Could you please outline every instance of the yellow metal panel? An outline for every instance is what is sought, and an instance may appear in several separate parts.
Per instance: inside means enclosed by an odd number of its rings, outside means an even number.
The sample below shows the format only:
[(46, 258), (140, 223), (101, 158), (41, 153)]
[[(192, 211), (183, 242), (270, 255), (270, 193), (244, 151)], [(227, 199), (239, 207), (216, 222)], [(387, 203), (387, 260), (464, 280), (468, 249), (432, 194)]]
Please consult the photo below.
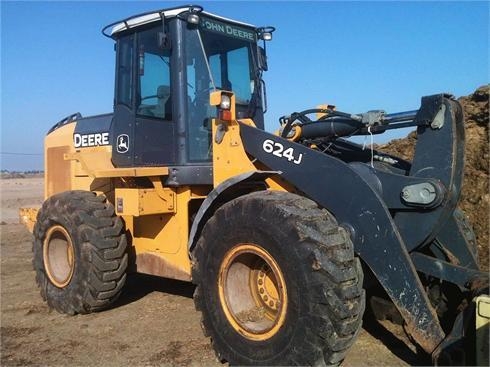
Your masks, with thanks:
[(95, 168), (99, 169), (112, 167), (111, 158), (111, 148), (106, 146), (100, 147), (81, 148), (77, 152), (73, 146), (73, 137), (75, 126), (75, 122), (64, 125), (46, 136), (45, 141), (45, 199), (59, 192), (71, 190), (80, 190), (93, 191), (99, 194), (107, 194), (112, 188), (109, 181), (105, 181), (103, 185), (99, 180), (94, 180), (95, 175), (90, 175), (91, 171)]
[[(126, 213), (122, 216), (126, 224), (126, 228), (130, 233), (136, 256), (136, 271), (176, 279), (187, 281), (191, 279), (191, 265), (187, 247), (189, 232), (189, 215), (188, 206), (192, 196), (190, 187), (174, 188), (175, 202), (175, 212), (159, 214), (136, 216)], [(116, 198), (120, 190), (116, 189)], [(139, 210), (134, 207), (130, 210)]]
[[(212, 120), (213, 146), (213, 170), (214, 188), (225, 180), (236, 175), (247, 172), (256, 170), (256, 168), (250, 161), (241, 141), (239, 125), (235, 118), (235, 97), (231, 92), (218, 91), (210, 94), (210, 105), (219, 105), (221, 98), (221, 94), (224, 93), (231, 97), (231, 101), (232, 121), (224, 121), (216, 119)], [(252, 120), (248, 119), (241, 121), (251, 126), (255, 126)]]
[[(243, 146), (240, 134), (240, 126), (237, 120), (229, 121), (224, 121), (215, 119), (212, 121), (213, 143), (213, 169), (214, 187), (231, 177), (244, 173), (257, 170), (267, 170), (270, 169), (259, 162), (252, 163)], [(278, 177), (272, 177), (265, 180), (270, 189), (282, 191), (294, 191), (293, 187)], [(211, 93), (210, 102), (212, 103), (219, 104), (219, 92)], [(250, 119), (244, 119), (239, 122), (255, 127), (255, 123)], [(234, 108), (234, 98), (232, 98), (232, 108)], [(224, 132), (221, 140), (220, 136)]]
[(490, 313), (490, 296), (486, 295), (482, 295), (476, 298), (476, 360), (478, 366), (489, 366), (489, 347)]
[(141, 168), (135, 168), (135, 177), (158, 176), (164, 176), (168, 175), (169, 171), (168, 167), (143, 167)]
[(90, 188), (92, 183), (95, 179), (93, 177), (85, 176), (81, 176), (75, 175), (75, 176), (71, 178), (71, 186), (70, 190), (79, 190), (92, 191)]
[(92, 171), (93, 177), (143, 177), (159, 175), (164, 176), (168, 175), (168, 167), (149, 167), (145, 168), (115, 168), (107, 170)]
[[(226, 122), (221, 120), (213, 119), (212, 125), (213, 133), (213, 177), (214, 187), (216, 187), (225, 180), (239, 174), (256, 170), (256, 167), (252, 164), (245, 151), (241, 140), (239, 126), (237, 121)], [(218, 130), (226, 129), (224, 135), (219, 143), (216, 140), (216, 135)]]
[(69, 190), (71, 190), (72, 186), (73, 168), (70, 162), (64, 161), (64, 155), (73, 151), (73, 134), (75, 126), (75, 123), (69, 123), (55, 130), (45, 137), (44, 151), (45, 163), (45, 180), (44, 193), (45, 199), (57, 193)]
[(72, 160), (77, 162), (75, 174), (81, 176), (86, 175), (97, 178), (108, 177), (137, 177), (160, 176), (164, 176), (168, 175), (168, 167), (164, 167), (118, 168), (114, 167), (111, 160), (112, 154), (112, 148), (107, 146), (85, 148), (64, 155), (65, 160)]
[(185, 281), (191, 281), (190, 269), (186, 266), (182, 266), (180, 260), (177, 255), (171, 254), (163, 254), (155, 252), (144, 252), (136, 255), (136, 269), (139, 273), (143, 273), (153, 275)]
[(101, 171), (109, 171), (114, 168), (111, 160), (112, 154), (112, 148), (109, 146), (98, 146), (94, 147), (79, 148), (76, 152), (64, 155), (66, 160), (74, 160), (78, 163), (75, 174), (95, 176), (92, 172)]
[(137, 216), (157, 214), (176, 213), (175, 194), (173, 190), (169, 188), (164, 188), (160, 193), (155, 189), (120, 188), (115, 188), (115, 196), (116, 214), (123, 216)]
[(64, 146), (49, 147), (46, 149), (45, 156), (46, 164), (45, 187), (45, 198), (61, 192), (71, 190), (72, 188), (72, 167), (70, 162), (65, 161), (63, 157), (70, 149), (70, 147), (63, 145)]
[(213, 106), (217, 106), (220, 104), (221, 100), (221, 90), (217, 90), (210, 93), (210, 105)]

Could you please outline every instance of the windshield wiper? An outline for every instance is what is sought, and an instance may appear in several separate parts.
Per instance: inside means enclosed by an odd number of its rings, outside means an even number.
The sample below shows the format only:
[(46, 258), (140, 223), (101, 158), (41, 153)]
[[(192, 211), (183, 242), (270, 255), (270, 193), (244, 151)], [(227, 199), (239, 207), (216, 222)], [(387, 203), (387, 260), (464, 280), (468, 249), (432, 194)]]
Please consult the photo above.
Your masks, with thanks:
[(199, 41), (206, 65), (212, 86), (214, 91), (217, 89), (214, 80), (207, 55), (206, 52), (199, 29), (196, 29)]

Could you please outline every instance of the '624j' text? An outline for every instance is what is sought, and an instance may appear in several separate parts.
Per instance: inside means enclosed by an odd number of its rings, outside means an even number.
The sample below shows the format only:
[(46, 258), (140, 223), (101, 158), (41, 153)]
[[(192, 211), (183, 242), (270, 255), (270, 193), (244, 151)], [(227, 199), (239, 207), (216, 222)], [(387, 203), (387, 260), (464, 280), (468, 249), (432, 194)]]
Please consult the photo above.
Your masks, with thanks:
[(302, 160), (303, 155), (301, 152), (296, 159), (294, 149), (291, 147), (285, 149), (283, 144), (276, 142), (272, 140), (268, 139), (263, 142), (263, 150), (267, 153), (269, 153), (281, 158), (286, 158), (289, 162), (293, 162), (295, 164), (300, 164)]

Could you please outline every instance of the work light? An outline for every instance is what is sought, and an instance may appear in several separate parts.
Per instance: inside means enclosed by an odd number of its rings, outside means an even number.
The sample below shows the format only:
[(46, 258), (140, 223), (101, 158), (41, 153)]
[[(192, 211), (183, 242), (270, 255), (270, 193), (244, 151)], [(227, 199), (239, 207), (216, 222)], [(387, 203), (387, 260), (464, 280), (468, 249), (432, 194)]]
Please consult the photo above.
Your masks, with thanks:
[(231, 101), (230, 96), (223, 94), (221, 96), (220, 108), (224, 110), (229, 110), (231, 106)]

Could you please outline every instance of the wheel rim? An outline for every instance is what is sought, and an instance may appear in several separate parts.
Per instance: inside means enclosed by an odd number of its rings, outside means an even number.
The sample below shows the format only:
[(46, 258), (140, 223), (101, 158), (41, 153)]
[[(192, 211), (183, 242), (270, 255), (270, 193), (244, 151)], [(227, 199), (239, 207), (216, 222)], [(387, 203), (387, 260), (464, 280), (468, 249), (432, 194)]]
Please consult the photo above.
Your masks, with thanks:
[(62, 288), (69, 284), (74, 272), (74, 248), (71, 238), (66, 229), (59, 225), (55, 225), (48, 230), (43, 247), (43, 259), (44, 261), (46, 274), (51, 282), (57, 287)]
[(260, 246), (253, 244), (239, 244), (228, 251), (223, 260), (220, 268), (218, 282), (220, 301), (224, 312), (228, 320), (234, 329), (245, 337), (252, 340), (266, 340), (275, 335), (284, 323), (287, 309), (287, 291), (283, 275), (278, 265), (272, 256)]

